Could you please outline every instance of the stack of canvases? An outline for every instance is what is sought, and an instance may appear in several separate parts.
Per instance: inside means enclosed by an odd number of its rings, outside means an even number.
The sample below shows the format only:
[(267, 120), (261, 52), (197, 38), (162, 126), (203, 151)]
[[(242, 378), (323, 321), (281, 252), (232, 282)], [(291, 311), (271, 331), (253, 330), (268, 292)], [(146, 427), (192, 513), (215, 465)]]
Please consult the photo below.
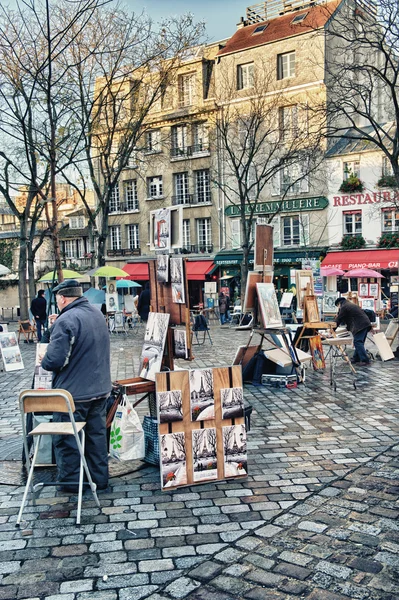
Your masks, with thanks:
[(247, 475), (247, 450), (241, 370), (239, 366), (209, 369), (184, 370), (166, 373), (158, 373), (156, 377), (157, 399), (160, 440), (161, 485), (162, 489), (234, 477), (242, 477)]

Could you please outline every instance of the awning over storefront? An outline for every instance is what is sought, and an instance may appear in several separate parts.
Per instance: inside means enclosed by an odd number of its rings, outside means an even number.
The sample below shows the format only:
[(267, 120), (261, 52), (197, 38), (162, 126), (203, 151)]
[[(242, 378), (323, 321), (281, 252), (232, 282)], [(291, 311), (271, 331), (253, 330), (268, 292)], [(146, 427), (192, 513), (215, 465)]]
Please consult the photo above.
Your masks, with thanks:
[(210, 273), (214, 269), (214, 265), (213, 261), (209, 261), (203, 260), (205, 261), (186, 261), (186, 272), (187, 280), (192, 280), (201, 281), (205, 280), (205, 276)]
[(379, 250), (364, 250), (340, 252), (329, 252), (323, 261), (320, 267), (333, 267), (348, 270), (358, 268), (383, 269), (391, 269), (396, 270), (398, 267), (399, 249), (383, 249)]
[(123, 270), (129, 273), (129, 277), (125, 279), (138, 280), (149, 280), (149, 272), (148, 263), (142, 263), (136, 262), (138, 263), (128, 263), (123, 266)]

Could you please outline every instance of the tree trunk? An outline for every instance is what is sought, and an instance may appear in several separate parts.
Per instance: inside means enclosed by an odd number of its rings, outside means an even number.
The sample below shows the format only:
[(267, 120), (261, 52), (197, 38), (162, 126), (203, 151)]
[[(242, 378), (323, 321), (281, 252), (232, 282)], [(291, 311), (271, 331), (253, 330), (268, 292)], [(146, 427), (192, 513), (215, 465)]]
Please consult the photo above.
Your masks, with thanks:
[(242, 249), (243, 249), (243, 259), (241, 265), (241, 295), (240, 293), (242, 307), (244, 302), (245, 296), (245, 292), (247, 283), (249, 267), (249, 249), (248, 245), (244, 245)]
[(28, 273), (28, 287), (30, 303), (36, 295), (35, 285), (35, 281), (34, 264), (35, 256), (32, 250), (31, 244), (29, 244), (27, 251)]
[(27, 262), (27, 224), (26, 219), (24, 216), (20, 221), (20, 242), (19, 265), (18, 271), (19, 273), (18, 289), (19, 293), (20, 315), (21, 320), (25, 320), (29, 318), (29, 310), (27, 292), (26, 276)]
[(106, 236), (105, 236), (101, 234), (98, 237), (97, 248), (98, 246), (97, 255), (97, 264), (99, 267), (105, 265), (105, 252)]

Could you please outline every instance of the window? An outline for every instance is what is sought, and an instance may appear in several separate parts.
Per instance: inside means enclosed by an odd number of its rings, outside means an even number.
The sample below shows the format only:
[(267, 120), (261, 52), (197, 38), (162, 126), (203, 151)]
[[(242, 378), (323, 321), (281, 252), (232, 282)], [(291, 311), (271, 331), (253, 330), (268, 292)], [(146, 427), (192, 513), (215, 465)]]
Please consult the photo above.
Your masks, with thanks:
[[(231, 227), (231, 245), (232, 249), (239, 248), (240, 248), (241, 244), (241, 219), (233, 219), (230, 221)], [(255, 226), (255, 222), (254, 220), (254, 224)]]
[(263, 24), (265, 25), (260, 25), (256, 27), (252, 34), (252, 35), (256, 35), (261, 33), (266, 29), (268, 24)]
[(297, 105), (289, 105), (291, 106), (279, 107), (279, 121), (280, 141), (288, 141), (294, 139), (298, 134), (298, 109)]
[(241, 149), (245, 150), (253, 151), (255, 143), (255, 133), (254, 124), (249, 120), (244, 119), (240, 119), (238, 125), (238, 135), (239, 145)]
[(384, 156), (383, 155), (382, 162), (382, 175), (385, 176), (391, 176), (393, 175), (393, 171), (391, 162), (389, 161), (388, 157)]
[(349, 162), (344, 162), (343, 165), (343, 180), (346, 181), (352, 175), (359, 177), (360, 169), (360, 162), (358, 161), (353, 161)]
[(385, 209), (382, 213), (382, 232), (395, 232), (399, 231), (399, 210), (393, 209)]
[(145, 153), (155, 153), (161, 151), (161, 141), (160, 130), (153, 130), (145, 132), (147, 133), (145, 135), (146, 141)]
[(288, 246), (307, 245), (309, 242), (309, 215), (305, 214), (297, 215), (283, 216), (281, 217), (282, 237), (282, 246)]
[(309, 190), (309, 186), (307, 172), (307, 168), (306, 164), (296, 163), (283, 168), (279, 173), (280, 183), (280, 194), (293, 195), (310, 191)]
[(277, 79), (280, 80), (295, 76), (295, 51), (277, 55)]
[(306, 17), (308, 13), (309, 12), (307, 12), (300, 15), (295, 16), (293, 20), (292, 19), (291, 24), (297, 24), (302, 22)]
[(172, 157), (185, 156), (187, 152), (187, 148), (188, 144), (187, 139), (187, 125), (180, 125), (172, 127), (171, 134), (172, 145), (171, 154)]
[(195, 73), (190, 73), (179, 76), (179, 106), (182, 107), (193, 105), (195, 101), (195, 88), (196, 80)]
[(137, 185), (137, 180), (128, 180), (123, 182), (124, 188), (124, 196), (125, 210), (128, 211), (139, 210), (138, 200)]
[(137, 149), (133, 149), (130, 154), (127, 160), (126, 167), (127, 168), (137, 168), (138, 161), (137, 158)]
[(204, 123), (197, 123), (193, 125), (193, 153), (198, 152), (209, 151), (208, 126)]
[(110, 249), (114, 250), (118, 250), (121, 249), (121, 227), (119, 226), (110, 226), (109, 229), (109, 241)]
[(191, 245), (190, 224), (190, 219), (184, 219), (183, 222), (183, 241), (182, 239), (183, 244), (183, 248), (191, 250)]
[(197, 220), (197, 241), (200, 248), (212, 245), (211, 244), (211, 218), (201, 218)]
[(75, 245), (75, 240), (65, 240), (64, 243), (64, 254), (65, 258), (70, 259), (75, 258), (76, 253), (75, 250), (76, 250)]
[(177, 204), (189, 204), (190, 201), (188, 185), (188, 173), (186, 172), (174, 174), (174, 185), (175, 197)]
[(75, 217), (70, 217), (69, 222), (69, 228), (72, 229), (81, 229), (85, 227), (85, 217), (83, 216), (77, 216)]
[(254, 63), (246, 63), (248, 64), (237, 65), (237, 90), (247, 89), (253, 87), (254, 81)]
[(211, 202), (210, 185), (210, 174), (208, 169), (204, 170), (200, 170), (195, 172), (195, 184), (196, 202), (201, 203)]
[(343, 230), (344, 235), (353, 235), (362, 233), (362, 211), (348, 211), (343, 213), (344, 224), (344, 232)]
[(77, 254), (78, 258), (82, 258), (84, 256), (85, 252), (84, 242), (82, 238), (80, 238), (76, 240), (77, 244)]
[(162, 176), (154, 176), (156, 177), (151, 177), (147, 178), (147, 182), (148, 196), (150, 198), (162, 198), (163, 194), (163, 189)]
[(109, 205), (109, 213), (114, 213), (119, 211), (120, 209), (120, 200), (119, 189), (119, 185), (117, 182), (111, 192), (110, 200)]
[(129, 249), (136, 249), (140, 248), (139, 235), (139, 225), (137, 224), (128, 224), (127, 227), (128, 241), (128, 245)]

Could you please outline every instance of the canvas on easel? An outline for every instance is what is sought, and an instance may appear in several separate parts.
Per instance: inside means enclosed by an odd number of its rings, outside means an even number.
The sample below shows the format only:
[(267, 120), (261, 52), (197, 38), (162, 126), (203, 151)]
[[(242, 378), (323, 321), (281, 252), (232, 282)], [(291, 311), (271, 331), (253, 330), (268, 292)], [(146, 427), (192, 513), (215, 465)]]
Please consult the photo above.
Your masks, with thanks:
[(245, 293), (243, 309), (243, 313), (249, 312), (255, 310), (257, 294), (256, 288), (256, 284), (262, 282), (262, 274), (258, 272), (254, 272), (250, 271), (252, 272), (248, 272)]
[(297, 307), (303, 310), (304, 306), (304, 299), (305, 295), (314, 295), (313, 273), (309, 270), (297, 270), (295, 274), (296, 280), (296, 287)]
[(255, 226), (254, 260), (254, 270), (263, 272), (265, 264), (272, 267), (273, 265), (274, 246), (273, 241), (273, 226), (268, 224), (256, 223)]
[(5, 332), (0, 334), (0, 347), (4, 365), (6, 373), (7, 372), (23, 369), (24, 366), (20, 350), (15, 332)]
[(264, 328), (276, 328), (283, 327), (283, 324), (277, 300), (275, 289), (273, 283), (257, 283), (256, 286), (258, 295), (260, 311)]
[(319, 323), (320, 321), (319, 309), (318, 307), (317, 298), (314, 296), (304, 296), (304, 312), (305, 316), (304, 321), (307, 323)]

